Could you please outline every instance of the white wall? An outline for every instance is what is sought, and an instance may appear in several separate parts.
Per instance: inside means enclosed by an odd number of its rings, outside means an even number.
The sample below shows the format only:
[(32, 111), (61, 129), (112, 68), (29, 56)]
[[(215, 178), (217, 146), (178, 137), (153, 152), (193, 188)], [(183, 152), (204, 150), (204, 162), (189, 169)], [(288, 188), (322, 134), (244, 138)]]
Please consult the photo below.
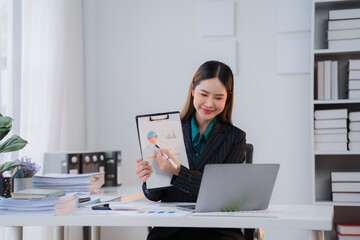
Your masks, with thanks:
[[(123, 154), (123, 177), (125, 185), (139, 183), (135, 174), (135, 159), (140, 156), (135, 123), (135, 115), (140, 114), (176, 110), (181, 110), (185, 100), (191, 79), (201, 62), (200, 50), (202, 38), (198, 30), (198, 1), (190, 0), (108, 0), (104, 1), (86, 0), (85, 5), (86, 84), (87, 92), (87, 148), (106, 149), (120, 149)], [(233, 116), (233, 124), (246, 131), (248, 142), (254, 143), (254, 162), (272, 162), (281, 164), (280, 170), (271, 203), (311, 203), (310, 128), (310, 74), (282, 75), (276, 74), (276, 41), (278, 34), (276, 28), (276, 0), (262, 0), (250, 1), (236, 0), (236, 37), (229, 37), (237, 39), (238, 55), (238, 73), (235, 77), (235, 104)], [(293, 239), (303, 239), (307, 236), (306, 232), (278, 229), (266, 230), (267, 239), (288, 239), (291, 232)], [(310, 36), (309, 31), (296, 34)]]

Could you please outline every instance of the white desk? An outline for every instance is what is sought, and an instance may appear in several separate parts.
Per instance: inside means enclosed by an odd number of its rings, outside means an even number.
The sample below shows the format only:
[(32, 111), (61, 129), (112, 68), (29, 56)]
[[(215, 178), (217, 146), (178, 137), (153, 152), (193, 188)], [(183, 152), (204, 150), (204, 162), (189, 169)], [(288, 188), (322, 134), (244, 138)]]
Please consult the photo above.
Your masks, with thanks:
[[(48, 224), (49, 219), (56, 218), (59, 216), (0, 216), (0, 226), (8, 226), (12, 228), (11, 230), (12, 240), (22, 240), (23, 236), (23, 226), (54, 226), (54, 240), (64, 240), (64, 226), (93, 226), (91, 229), (94, 239), (100, 239), (100, 226), (96, 226), (96, 224), (91, 225), (81, 224), (69, 225), (67, 224), (68, 220), (65, 219), (61, 224)], [(99, 193), (93, 196), (99, 195), (112, 196), (122, 196), (120, 200), (125, 202), (136, 201), (145, 198), (143, 194), (141, 185), (135, 186), (105, 187), (101, 188)], [(71, 216), (65, 215), (68, 216), (71, 220)], [(81, 223), (81, 219), (79, 223)]]
[(243, 217), (195, 216), (190, 215), (173, 217), (175, 216), (156, 215), (148, 216), (135, 216), (107, 214), (105, 210), (102, 216), (100, 210), (97, 215), (74, 212), (69, 214), (57, 216), (42, 216), (38, 217), (26, 216), (23, 217), (13, 216), (0, 217), (1, 225), (6, 226), (119, 226), (123, 227), (132, 226), (152, 226), (175, 227), (210, 227), (233, 228), (273, 228), (300, 229), (318, 231), (331, 230), (333, 225), (333, 206), (297, 205), (289, 205), (284, 207), (283, 211), (276, 213), (278, 217)]

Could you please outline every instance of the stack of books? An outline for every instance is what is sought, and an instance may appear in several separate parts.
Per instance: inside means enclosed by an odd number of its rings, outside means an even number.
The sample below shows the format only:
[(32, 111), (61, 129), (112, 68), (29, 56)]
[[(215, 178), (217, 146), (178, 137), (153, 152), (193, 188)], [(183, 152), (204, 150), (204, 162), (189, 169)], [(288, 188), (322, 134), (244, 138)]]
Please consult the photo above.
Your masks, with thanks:
[(333, 202), (347, 202), (360, 203), (360, 172), (331, 172), (331, 180), (332, 198)]
[(359, 240), (360, 238), (360, 223), (355, 223), (351, 224), (347, 223), (337, 223), (336, 226), (336, 231), (338, 236), (338, 240)]
[(315, 151), (319, 152), (323, 151), (327, 152), (332, 151), (347, 151), (347, 129), (348, 109), (331, 109), (329, 110), (316, 110), (314, 115), (315, 117), (315, 128), (314, 133)]
[(77, 207), (77, 199), (73, 194), (69, 194), (60, 197), (38, 198), (34, 198), (28, 197), (27, 199), (5, 198), (0, 200), (0, 215), (37, 215), (41, 216), (50, 215), (59, 215), (70, 212), (74, 211)]
[(360, 99), (360, 61), (359, 59), (355, 60), (354, 59), (350, 59), (349, 62), (349, 99)]
[(317, 99), (320, 100), (337, 100), (338, 98), (338, 61), (335, 61), (327, 60), (325, 61), (318, 61), (317, 64)]
[(72, 174), (50, 173), (46, 174), (42, 176), (34, 176), (33, 179), (32, 188), (41, 189), (53, 189), (62, 190), (68, 193), (76, 192), (89, 194), (92, 193), (98, 193), (100, 189), (104, 184), (104, 172), (94, 172), (96, 173), (78, 174)]
[(11, 195), (12, 198), (23, 199), (43, 198), (59, 197), (64, 195), (65, 193), (65, 192), (61, 190), (45, 189), (37, 189), (29, 188), (31, 189), (26, 189), (14, 192)]
[(355, 9), (351, 9), (331, 10), (329, 11), (328, 34), (328, 49), (359, 49), (360, 43), (360, 8)]
[(360, 112), (350, 112), (349, 115), (349, 150), (352, 151), (360, 151)]

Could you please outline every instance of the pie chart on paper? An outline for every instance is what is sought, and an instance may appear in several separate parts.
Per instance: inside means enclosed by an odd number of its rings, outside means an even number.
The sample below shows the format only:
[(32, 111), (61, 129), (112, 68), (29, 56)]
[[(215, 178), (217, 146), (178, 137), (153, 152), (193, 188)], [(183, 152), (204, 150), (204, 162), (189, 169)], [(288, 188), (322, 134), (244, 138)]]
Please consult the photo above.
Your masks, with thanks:
[(158, 135), (153, 131), (150, 131), (147, 136), (148, 141), (151, 143), (156, 143), (157, 139), (158, 139)]

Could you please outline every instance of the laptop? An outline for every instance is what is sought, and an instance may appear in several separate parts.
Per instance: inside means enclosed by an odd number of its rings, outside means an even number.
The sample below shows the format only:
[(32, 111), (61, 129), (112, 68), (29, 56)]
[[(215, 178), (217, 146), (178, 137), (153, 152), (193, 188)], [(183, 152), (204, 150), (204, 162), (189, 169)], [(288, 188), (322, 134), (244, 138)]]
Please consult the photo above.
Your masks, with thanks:
[(195, 208), (195, 212), (212, 212), (235, 211), (243, 211), (264, 210), (268, 208), (270, 200), (272, 194), (280, 164), (208, 164), (205, 167)]

